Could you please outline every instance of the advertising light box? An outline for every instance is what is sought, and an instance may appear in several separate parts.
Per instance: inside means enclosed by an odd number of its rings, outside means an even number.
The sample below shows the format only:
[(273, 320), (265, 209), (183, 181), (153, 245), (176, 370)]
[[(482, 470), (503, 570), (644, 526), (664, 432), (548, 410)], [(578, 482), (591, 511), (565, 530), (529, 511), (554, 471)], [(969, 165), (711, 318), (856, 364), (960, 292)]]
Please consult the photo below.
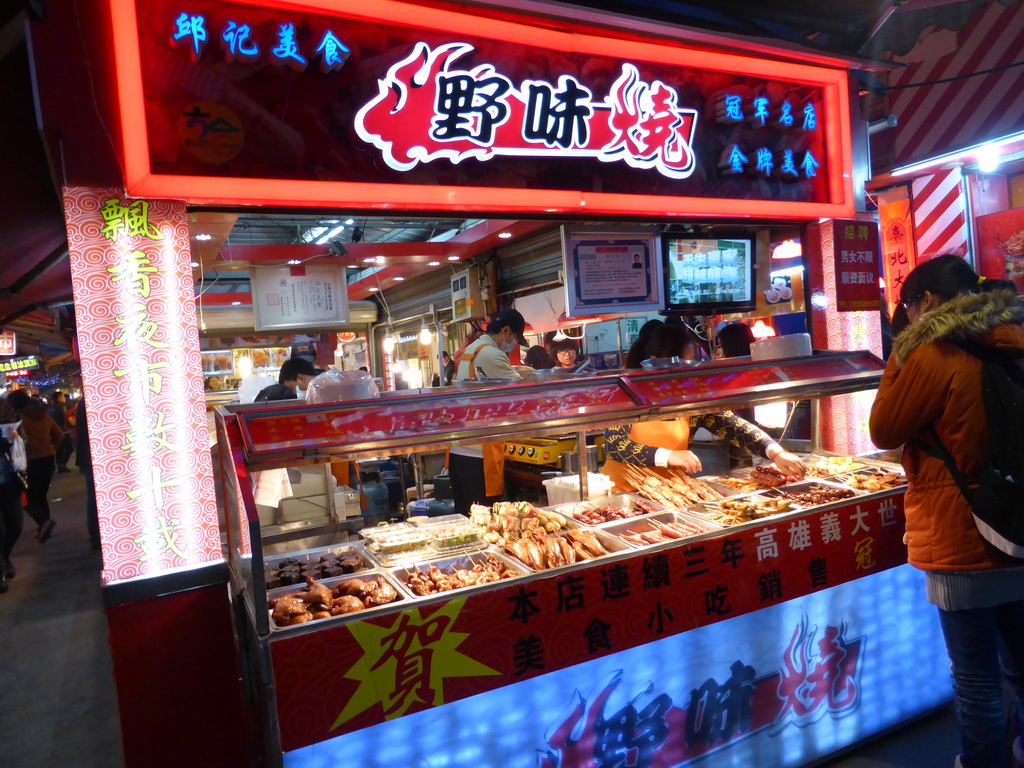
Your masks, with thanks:
[(111, 0), (128, 188), (133, 193), (227, 202), (477, 211), (611, 213), (814, 217), (852, 214), (851, 156), (846, 71), (735, 55), (654, 38), (640, 42), (606, 30), (562, 23), (542, 25), (525, 15), (439, 9), (395, 0), (377, 0), (341, 5), (328, 0), (227, 3), (210, 0)]

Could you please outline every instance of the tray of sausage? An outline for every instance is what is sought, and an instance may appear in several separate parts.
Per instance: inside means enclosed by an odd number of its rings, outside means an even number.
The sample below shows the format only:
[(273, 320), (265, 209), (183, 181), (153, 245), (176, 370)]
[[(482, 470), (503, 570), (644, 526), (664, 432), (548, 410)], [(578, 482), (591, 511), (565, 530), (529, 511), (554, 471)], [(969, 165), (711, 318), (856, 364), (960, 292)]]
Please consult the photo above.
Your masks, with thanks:
[(781, 498), (791, 500), (795, 505), (805, 508), (825, 505), (845, 500), (863, 494), (851, 488), (838, 484), (821, 481), (798, 483), (764, 491), (759, 494), (766, 498)]
[(677, 513), (666, 512), (625, 521), (609, 526), (605, 530), (635, 548), (644, 548), (688, 538), (719, 529), (719, 527), (708, 521), (696, 521)]
[(603, 527), (623, 520), (661, 512), (666, 508), (660, 504), (627, 493), (616, 493), (583, 502), (559, 505), (547, 508), (564, 516), (575, 520), (581, 524), (596, 527)]

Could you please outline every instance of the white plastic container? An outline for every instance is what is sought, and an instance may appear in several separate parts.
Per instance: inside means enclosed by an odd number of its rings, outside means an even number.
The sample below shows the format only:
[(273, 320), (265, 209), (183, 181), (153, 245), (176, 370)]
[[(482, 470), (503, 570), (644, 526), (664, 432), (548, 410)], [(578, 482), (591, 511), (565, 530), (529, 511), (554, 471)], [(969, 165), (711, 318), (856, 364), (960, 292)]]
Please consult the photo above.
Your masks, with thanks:
[(808, 356), (812, 355), (811, 337), (806, 333), (801, 333), (770, 338), (751, 343), (751, 357), (752, 361), (772, 360)]
[[(542, 481), (547, 493), (549, 505), (572, 503), (580, 500), (580, 479), (578, 475), (562, 476)], [(609, 493), (614, 484), (607, 475), (595, 473), (588, 473), (588, 499), (592, 499)]]

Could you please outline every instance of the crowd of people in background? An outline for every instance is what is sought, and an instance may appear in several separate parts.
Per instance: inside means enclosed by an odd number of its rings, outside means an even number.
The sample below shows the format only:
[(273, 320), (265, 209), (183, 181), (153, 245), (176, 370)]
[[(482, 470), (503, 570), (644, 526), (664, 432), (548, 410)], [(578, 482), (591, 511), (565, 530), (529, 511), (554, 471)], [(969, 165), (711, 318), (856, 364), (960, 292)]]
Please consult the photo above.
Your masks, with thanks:
[(0, 571), (0, 593), (8, 592), (8, 582), (18, 573), (11, 558), (15, 546), (23, 531), (26, 512), (35, 525), (34, 539), (44, 545), (53, 535), (56, 524), (50, 513), (49, 494), (53, 474), (71, 472), (67, 464), (77, 449), (78, 467), (87, 478), (87, 525), (93, 549), (99, 549), (99, 533), (85, 413), (84, 400), (80, 398), (74, 409), (69, 409), (65, 393), (55, 390), (45, 402), (39, 395), (31, 395), (25, 390), (14, 390), (0, 400), (0, 553), (2, 560)]

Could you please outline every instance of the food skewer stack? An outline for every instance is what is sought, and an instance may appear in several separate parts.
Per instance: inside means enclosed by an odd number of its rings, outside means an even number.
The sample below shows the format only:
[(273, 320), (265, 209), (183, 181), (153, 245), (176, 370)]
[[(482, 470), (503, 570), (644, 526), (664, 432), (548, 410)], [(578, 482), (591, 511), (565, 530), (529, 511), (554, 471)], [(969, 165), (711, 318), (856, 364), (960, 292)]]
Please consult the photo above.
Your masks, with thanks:
[(666, 477), (642, 467), (625, 466), (625, 476), (637, 489), (637, 493), (655, 501), (674, 507), (685, 507), (705, 501), (716, 501), (722, 499), (723, 495), (707, 483), (680, 472)]

